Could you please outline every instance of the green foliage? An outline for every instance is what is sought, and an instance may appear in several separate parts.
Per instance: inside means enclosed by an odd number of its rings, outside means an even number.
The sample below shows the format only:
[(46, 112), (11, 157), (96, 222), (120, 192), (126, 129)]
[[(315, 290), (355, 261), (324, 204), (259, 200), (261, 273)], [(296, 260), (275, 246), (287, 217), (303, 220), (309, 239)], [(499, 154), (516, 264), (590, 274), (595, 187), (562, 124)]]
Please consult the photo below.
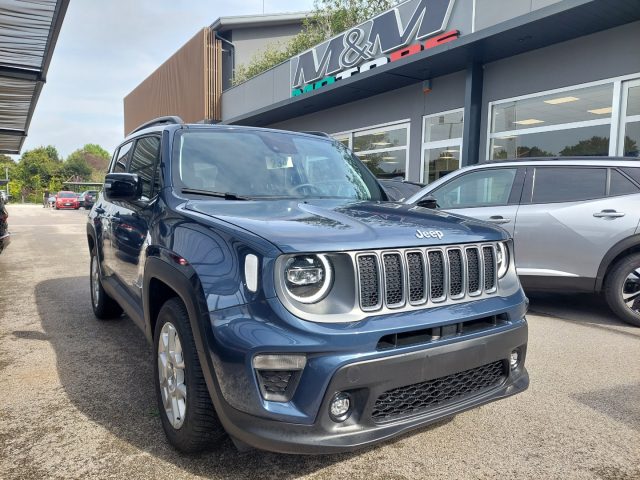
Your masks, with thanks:
[(99, 182), (103, 181), (109, 164), (110, 156), (108, 152), (100, 146), (95, 144), (87, 144), (71, 153), (67, 158), (66, 162), (72, 170), (70, 170), (70, 175), (76, 175), (81, 177), (87, 181)]
[(99, 182), (103, 181), (110, 157), (109, 153), (97, 144), (88, 144), (69, 155), (63, 162), (54, 146), (43, 146), (24, 152), (18, 162), (14, 162), (11, 158), (5, 155), (0, 155), (0, 177), (4, 178), (5, 166), (9, 168), (9, 191), (12, 201), (31, 202), (41, 203), (43, 197), (43, 193), (47, 190), (51, 193), (61, 190), (65, 181), (72, 179), (76, 181), (92, 181)]
[(398, 0), (315, 0), (314, 9), (311, 13), (303, 22), (302, 30), (287, 43), (274, 43), (268, 44), (265, 50), (253, 56), (248, 64), (236, 66), (233, 81), (234, 85), (241, 83), (336, 35), (368, 19), (398, 3)]

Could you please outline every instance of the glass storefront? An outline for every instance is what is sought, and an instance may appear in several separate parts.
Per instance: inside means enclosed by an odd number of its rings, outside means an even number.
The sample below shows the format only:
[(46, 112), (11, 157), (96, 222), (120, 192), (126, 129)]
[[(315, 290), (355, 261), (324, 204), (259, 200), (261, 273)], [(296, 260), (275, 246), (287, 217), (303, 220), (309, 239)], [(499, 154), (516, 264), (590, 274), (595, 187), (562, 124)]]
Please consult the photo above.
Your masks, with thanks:
[(409, 128), (407, 123), (388, 125), (370, 129), (343, 133), (332, 135), (335, 139), (350, 147), (354, 152), (378, 178), (397, 178), (406, 179), (408, 152), (408, 144)]
[(573, 156), (586, 156), (609, 155), (611, 120), (613, 108), (613, 83), (583, 88), (579, 88), (551, 94), (544, 94), (534, 97), (500, 103), (493, 105), (490, 136), (490, 159), (500, 159), (530, 157)]
[(623, 116), (622, 137), (620, 142), (622, 145), (622, 154), (625, 156), (640, 157), (640, 80), (629, 82), (625, 87), (623, 98), (624, 99), (623, 106), (624, 107)]
[(487, 158), (496, 160), (529, 157), (581, 156), (598, 156), (619, 155), (640, 157), (640, 80), (613, 79), (586, 86), (541, 93), (503, 101), (493, 102), (490, 107), (491, 114)]
[(440, 113), (424, 117), (423, 124), (423, 151), (421, 181), (425, 183), (430, 183), (459, 168), (462, 149), (462, 136), (464, 121), (463, 109)]

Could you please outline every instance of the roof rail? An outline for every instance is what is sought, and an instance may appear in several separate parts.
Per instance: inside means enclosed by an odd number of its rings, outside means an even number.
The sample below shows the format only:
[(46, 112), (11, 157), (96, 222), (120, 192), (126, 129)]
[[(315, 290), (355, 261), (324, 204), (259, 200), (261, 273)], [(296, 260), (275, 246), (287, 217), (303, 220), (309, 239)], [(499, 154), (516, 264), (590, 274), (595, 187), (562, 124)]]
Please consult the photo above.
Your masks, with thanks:
[(597, 161), (638, 161), (640, 159), (636, 157), (622, 156), (612, 156), (603, 155), (599, 156), (563, 156), (541, 157), (524, 157), (500, 159), (492, 159), (480, 163), (498, 163), (517, 162), (546, 161), (550, 162), (559, 161), (590, 161), (588, 160)]
[(184, 124), (184, 121), (180, 117), (176, 116), (162, 116), (164, 117), (159, 117), (144, 123), (140, 125), (131, 132), (129, 133), (131, 134), (135, 133), (141, 130), (154, 126), (158, 125), (171, 124)]
[(332, 138), (330, 135), (325, 132), (319, 131), (303, 131), (299, 133), (301, 133), (318, 136), (328, 138)]

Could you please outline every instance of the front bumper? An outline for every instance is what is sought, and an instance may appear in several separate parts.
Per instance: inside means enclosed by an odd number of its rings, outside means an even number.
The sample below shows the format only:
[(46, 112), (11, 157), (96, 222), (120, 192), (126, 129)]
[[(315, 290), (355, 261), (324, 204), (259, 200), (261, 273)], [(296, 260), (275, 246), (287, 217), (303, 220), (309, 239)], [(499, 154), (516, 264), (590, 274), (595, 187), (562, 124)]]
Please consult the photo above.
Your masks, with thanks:
[[(230, 405), (217, 387), (218, 398), (214, 400), (218, 414), (228, 432), (235, 440), (256, 448), (284, 453), (315, 454), (332, 453), (352, 450), (399, 435), (410, 430), (425, 426), (477, 406), (524, 391), (529, 385), (528, 373), (524, 367), (527, 341), (527, 323), (522, 317), (509, 326), (487, 334), (397, 353), (391, 352), (378, 357), (360, 361), (351, 359), (335, 370), (319, 399), (319, 406), (310, 422), (285, 420), (276, 415), (274, 402), (264, 402), (265, 414), (248, 413)], [(425, 409), (390, 419), (374, 420), (373, 411), (380, 394), (393, 389), (444, 377), (485, 365), (500, 361), (505, 376), (489, 387), (437, 403)], [(329, 417), (329, 403), (336, 392), (347, 392), (352, 396), (354, 407), (348, 419), (338, 424)], [(521, 352), (520, 366), (514, 370), (509, 369), (509, 355), (517, 347)]]

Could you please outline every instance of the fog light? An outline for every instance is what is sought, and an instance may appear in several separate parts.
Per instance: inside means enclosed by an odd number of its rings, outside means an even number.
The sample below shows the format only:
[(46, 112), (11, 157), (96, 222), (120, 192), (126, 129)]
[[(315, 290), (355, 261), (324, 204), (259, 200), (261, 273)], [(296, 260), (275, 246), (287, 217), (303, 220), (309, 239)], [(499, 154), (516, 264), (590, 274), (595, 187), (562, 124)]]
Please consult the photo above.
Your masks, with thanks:
[(333, 398), (330, 403), (330, 415), (333, 420), (337, 422), (341, 422), (347, 419), (350, 413), (351, 409), (351, 398), (349, 394), (342, 392), (338, 392), (340, 393), (335, 394)]
[(510, 367), (513, 371), (514, 370), (518, 367), (520, 359), (518, 350), (513, 350), (510, 355)]

